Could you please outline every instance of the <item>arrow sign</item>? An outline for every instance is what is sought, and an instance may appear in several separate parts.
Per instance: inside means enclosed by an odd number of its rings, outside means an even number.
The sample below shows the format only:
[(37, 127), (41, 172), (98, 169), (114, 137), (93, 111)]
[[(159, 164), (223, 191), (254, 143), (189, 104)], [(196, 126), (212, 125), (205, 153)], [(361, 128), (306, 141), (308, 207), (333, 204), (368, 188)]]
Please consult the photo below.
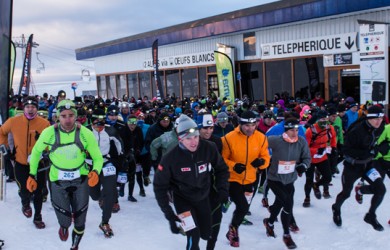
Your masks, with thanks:
[(348, 42), (349, 43), (345, 42), (345, 46), (350, 50), (353, 46), (354, 45), (354, 41), (352, 40), (351, 42), (351, 38), (352, 37), (348, 36)]

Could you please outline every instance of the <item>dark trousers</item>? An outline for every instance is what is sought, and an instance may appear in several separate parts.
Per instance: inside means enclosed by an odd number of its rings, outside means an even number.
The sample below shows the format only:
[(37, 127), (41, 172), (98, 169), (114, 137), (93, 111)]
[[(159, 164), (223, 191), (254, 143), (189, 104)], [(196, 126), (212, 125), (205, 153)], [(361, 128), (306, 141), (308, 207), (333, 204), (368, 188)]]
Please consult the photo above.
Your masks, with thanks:
[[(375, 214), (377, 208), (378, 208), (382, 201), (386, 192), (386, 189), (383, 183), (383, 179), (380, 177), (373, 181), (368, 176), (369, 171), (374, 168), (370, 165), (368, 166), (356, 165), (352, 165), (349, 163), (344, 161), (344, 169), (342, 175), (342, 190), (337, 196), (336, 201), (334, 205), (336, 209), (340, 209), (345, 200), (349, 199), (354, 184), (357, 179), (362, 178), (370, 184), (362, 186), (360, 190), (362, 194), (373, 194), (371, 201), (371, 205), (369, 209), (369, 213)], [(375, 166), (377, 163), (374, 163)]]
[(210, 190), (209, 199), (211, 210), (211, 234), (209, 240), (208, 240), (206, 249), (208, 250), (212, 250), (216, 247), (215, 246), (218, 236), (220, 230), (220, 226), (222, 218), (222, 205), (219, 201), (218, 193), (212, 188)]
[[(147, 153), (139, 156), (139, 161), (142, 167), (143, 177), (148, 177), (150, 175), (151, 167), (150, 153)], [(157, 167), (156, 165), (155, 167)]]
[(90, 187), (90, 195), (93, 200), (102, 200), (103, 204), (102, 209), (103, 210), (102, 217), (102, 222), (104, 223), (108, 223), (111, 217), (112, 213), (112, 208), (117, 199), (116, 179), (117, 179), (116, 175), (106, 176), (103, 175), (103, 170), (99, 176), (99, 181), (97, 185), (93, 187)]
[(187, 239), (187, 243), (186, 250), (199, 250), (199, 242), (201, 237), (204, 240), (208, 240), (210, 236), (211, 230), (211, 211), (210, 206), (209, 197), (197, 202), (190, 201), (182, 198), (174, 193), (174, 204), (177, 214), (180, 214), (187, 211), (190, 211), (194, 220), (196, 227), (193, 229), (186, 232)]
[(331, 178), (332, 176), (328, 160), (326, 160), (319, 163), (312, 163), (311, 165), (306, 172), (306, 182), (304, 188), (306, 197), (310, 197), (310, 193), (314, 183), (313, 181), (315, 168), (319, 171), (321, 175), (321, 179), (315, 184), (318, 186), (324, 186), (324, 191), (328, 191), (329, 189), (329, 183), (331, 182)]
[(238, 228), (242, 222), (249, 209), (249, 204), (245, 196), (245, 192), (249, 192), (252, 193), (254, 192), (253, 187), (253, 183), (245, 185), (242, 185), (236, 182), (229, 182), (229, 194), (231, 201), (235, 203), (236, 207), (235, 211), (233, 212), (233, 216), (232, 220), (231, 225)]
[(36, 177), (37, 183), (37, 189), (32, 193), (28, 192), (26, 185), (29, 174), (30, 169), (29, 165), (23, 165), (17, 162), (16, 161), (14, 171), (15, 175), (15, 179), (18, 185), (19, 189), (19, 195), (21, 199), (22, 206), (29, 206), (32, 194), (33, 196), (33, 201), (35, 213), (34, 214), (34, 220), (41, 220), (41, 214), (43, 198), (42, 192), (44, 186), (46, 182), (46, 176), (45, 171), (38, 172)]
[(284, 234), (289, 234), (289, 226), (291, 223), (293, 208), (293, 198), (295, 190), (294, 183), (286, 184), (280, 183), (282, 182), (268, 180), (268, 185), (275, 195), (275, 201), (270, 207), (270, 215), (269, 222), (272, 223), (276, 220), (282, 208), (283, 210), (281, 216), (282, 225), (283, 225)]

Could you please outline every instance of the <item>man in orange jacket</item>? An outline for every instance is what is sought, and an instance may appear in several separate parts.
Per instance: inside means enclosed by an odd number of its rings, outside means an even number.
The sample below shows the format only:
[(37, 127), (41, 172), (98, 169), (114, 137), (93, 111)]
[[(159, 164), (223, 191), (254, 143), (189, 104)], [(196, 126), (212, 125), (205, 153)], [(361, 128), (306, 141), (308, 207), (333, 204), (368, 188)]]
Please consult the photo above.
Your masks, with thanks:
[(31, 194), (26, 187), (26, 182), (29, 176), (30, 167), (29, 164), (29, 157), (33, 147), (44, 129), (50, 126), (49, 121), (43, 118), (38, 116), (38, 101), (36, 97), (32, 96), (28, 96), (24, 102), (24, 115), (13, 117), (7, 120), (0, 128), (0, 145), (5, 143), (8, 147), (8, 134), (12, 133), (14, 140), (14, 145), (16, 150), (15, 157), (15, 178), (19, 188), (19, 195), (21, 198), (23, 214), (28, 218), (32, 217), (32, 210), (30, 204), (30, 199), (33, 193), (33, 201), (35, 212), (33, 222), (38, 229), (45, 228), (45, 224), (42, 220), (41, 212), (43, 199), (42, 190), (46, 182), (45, 171), (40, 171), (37, 176), (38, 186), (36, 190)]
[(229, 182), (229, 193), (230, 199), (234, 202), (236, 206), (227, 236), (231, 246), (235, 247), (239, 247), (239, 241), (238, 228), (243, 220), (249, 209), (249, 205), (253, 195), (257, 171), (262, 171), (269, 165), (270, 157), (268, 150), (268, 142), (266, 136), (260, 132), (256, 130), (257, 122), (255, 114), (251, 111), (244, 111), (239, 120), (240, 124), (235, 130), (222, 137), (223, 148), (222, 155), (229, 168), (230, 175)]

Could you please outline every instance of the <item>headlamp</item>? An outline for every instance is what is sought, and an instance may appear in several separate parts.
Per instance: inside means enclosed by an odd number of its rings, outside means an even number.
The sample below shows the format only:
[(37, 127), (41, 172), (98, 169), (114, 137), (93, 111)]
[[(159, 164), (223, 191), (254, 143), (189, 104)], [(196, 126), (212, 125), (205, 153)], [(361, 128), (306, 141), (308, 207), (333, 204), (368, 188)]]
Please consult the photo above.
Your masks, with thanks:
[(244, 119), (246, 118), (240, 118), (241, 123), (242, 122), (249, 123), (256, 123), (257, 119), (256, 121), (256, 118), (250, 118)]
[(384, 117), (384, 113), (370, 113), (372, 114), (367, 114), (367, 118), (380, 118)]

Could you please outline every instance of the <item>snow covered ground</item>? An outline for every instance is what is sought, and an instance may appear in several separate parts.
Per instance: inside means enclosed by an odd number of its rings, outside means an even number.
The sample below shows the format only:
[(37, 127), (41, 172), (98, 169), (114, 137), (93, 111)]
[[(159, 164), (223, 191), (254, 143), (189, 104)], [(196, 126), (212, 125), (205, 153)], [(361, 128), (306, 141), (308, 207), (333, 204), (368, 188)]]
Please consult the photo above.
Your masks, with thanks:
[[(341, 189), (341, 175), (337, 175), (330, 189), (332, 198), (327, 200), (316, 200), (312, 192), (312, 206), (308, 208), (301, 207), (304, 197), (303, 186), (305, 178), (300, 178), (296, 183), (295, 207), (294, 212), (300, 231), (292, 236), (299, 249), (321, 249), (325, 250), (334, 249), (342, 250), (359, 249), (389, 249), (389, 236), (390, 228), (387, 222), (390, 218), (390, 199), (386, 196), (377, 213), (379, 222), (386, 228), (383, 232), (377, 232), (369, 225), (364, 222), (363, 218), (368, 209), (371, 196), (364, 196), (364, 201), (361, 206), (354, 200), (354, 192), (344, 204), (342, 208), (343, 227), (337, 228), (333, 223), (332, 218), (331, 207), (336, 195)], [(107, 249), (168, 250), (185, 249), (186, 240), (184, 236), (171, 234), (168, 225), (154, 198), (153, 190), (151, 185), (146, 188), (146, 198), (139, 197), (137, 184), (134, 193), (139, 202), (135, 203), (128, 202), (126, 197), (120, 198), (121, 210), (112, 216), (110, 223), (113, 229), (115, 236), (109, 239), (105, 238), (98, 227), (101, 219), (101, 211), (97, 203), (91, 200), (87, 218), (85, 234), (80, 245), (80, 249)], [(0, 202), (0, 239), (6, 240), (4, 250), (13, 249), (22, 250), (26, 249), (45, 250), (69, 249), (71, 244), (71, 236), (66, 243), (59, 240), (57, 232), (59, 228), (54, 211), (49, 202), (44, 203), (42, 215), (47, 227), (42, 230), (35, 229), (31, 219), (25, 218), (21, 212), (20, 200), (17, 194), (17, 186), (15, 182), (7, 184), (7, 198), (5, 202)], [(241, 226), (239, 230), (240, 236), (240, 249), (246, 250), (257, 249), (267, 249), (274, 250), (286, 248), (282, 241), (282, 227), (280, 222), (275, 223), (276, 238), (268, 238), (265, 233), (265, 229), (262, 223), (263, 218), (268, 217), (268, 211), (261, 206), (261, 195), (257, 194), (251, 207), (252, 215), (247, 217), (255, 224), (251, 226)], [(219, 238), (216, 249), (231, 249), (225, 237), (234, 207), (234, 203), (223, 217)], [(205, 242), (201, 241), (201, 249), (205, 249)], [(275, 197), (271, 192), (270, 201)], [(390, 190), (387, 178), (386, 187)]]

